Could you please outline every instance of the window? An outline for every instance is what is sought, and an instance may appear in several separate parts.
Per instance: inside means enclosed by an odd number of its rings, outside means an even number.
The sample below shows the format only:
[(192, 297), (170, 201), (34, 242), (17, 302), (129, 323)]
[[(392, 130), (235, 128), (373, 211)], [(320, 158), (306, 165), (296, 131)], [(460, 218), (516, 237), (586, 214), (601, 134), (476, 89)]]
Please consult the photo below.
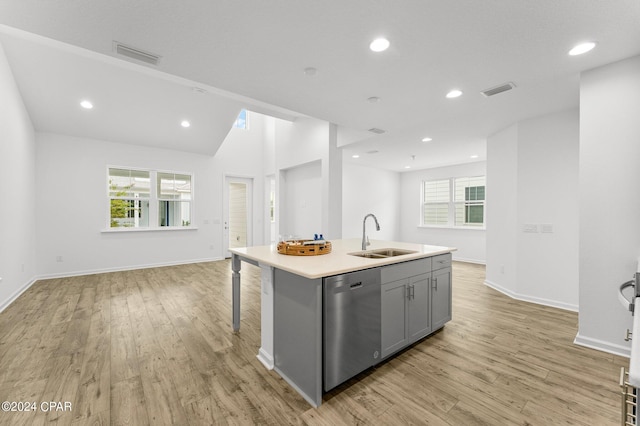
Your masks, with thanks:
[(234, 123), (234, 127), (240, 129), (246, 130), (248, 129), (247, 110), (243, 109), (242, 109), (235, 121)]
[(469, 177), (457, 178), (454, 180), (455, 192), (455, 226), (484, 226), (485, 184), (485, 176), (479, 177)]
[(158, 208), (159, 216), (159, 226), (190, 226), (191, 196), (191, 176), (180, 174), (157, 172), (157, 190), (159, 206)]
[(110, 209), (109, 218), (109, 228), (147, 228), (170, 227), (187, 227), (191, 225), (192, 195), (192, 176), (188, 174), (119, 168), (108, 168), (108, 192)]
[(423, 193), (422, 226), (484, 227), (486, 180), (485, 175), (477, 177), (464, 177), (427, 181), (423, 181)]
[(424, 181), (424, 199), (423, 220), (423, 224), (428, 225), (446, 225), (448, 224), (450, 196), (449, 180), (438, 180), (434, 181)]
[(149, 221), (150, 175), (148, 171), (142, 171), (122, 169), (109, 169), (110, 224), (110, 228), (121, 227), (134, 228), (149, 227)]

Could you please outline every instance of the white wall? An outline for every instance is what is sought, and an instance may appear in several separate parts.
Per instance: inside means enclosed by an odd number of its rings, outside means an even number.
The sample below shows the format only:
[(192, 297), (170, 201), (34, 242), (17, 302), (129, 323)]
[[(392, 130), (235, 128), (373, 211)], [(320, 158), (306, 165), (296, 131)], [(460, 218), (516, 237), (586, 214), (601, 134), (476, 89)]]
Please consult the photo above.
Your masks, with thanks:
[[(488, 158), (487, 169), (488, 183), (487, 264), (486, 283), (516, 298), (572, 310), (578, 310), (578, 165), (579, 123), (577, 110), (569, 110), (523, 121), (488, 138)], [(524, 232), (524, 225), (533, 225), (537, 227), (537, 232)], [(552, 233), (541, 232), (542, 225), (550, 225)]]
[[(578, 221), (579, 199), (578, 195), (579, 179), (579, 113), (574, 109), (524, 121), (519, 124), (518, 169), (518, 229), (517, 266), (517, 292), (532, 301), (578, 310), (578, 276), (579, 230)], [(539, 226), (538, 233), (523, 233), (521, 227), (525, 224), (535, 224)], [(551, 225), (553, 233), (542, 233), (539, 225)]]
[(322, 234), (322, 176), (321, 163), (320, 160), (283, 170), (281, 174), (281, 187), (283, 191), (281, 218), (282, 222), (280, 229), (281, 235), (286, 239), (294, 238), (313, 239), (315, 234)]
[(623, 340), (625, 329), (631, 327), (632, 317), (617, 300), (617, 290), (620, 284), (632, 278), (640, 255), (640, 119), (640, 55), (632, 58), (585, 72), (581, 75), (580, 96), (580, 253), (579, 260), (580, 294), (579, 333), (575, 342), (617, 353), (629, 354), (629, 344)]
[[(277, 200), (276, 213), (278, 220), (276, 233), (283, 235), (291, 228), (286, 213), (281, 207), (285, 205), (282, 201), (290, 198), (291, 194), (287, 194), (287, 188), (282, 179), (286, 171), (301, 165), (308, 164), (319, 161), (321, 172), (321, 186), (319, 195), (321, 202), (321, 222), (319, 227), (310, 216), (305, 226), (295, 224), (297, 230), (299, 228), (306, 231), (313, 229), (313, 233), (322, 233), (328, 240), (341, 238), (342, 227), (341, 222), (342, 218), (341, 214), (342, 208), (341, 158), (340, 151), (337, 147), (337, 135), (335, 126), (325, 121), (309, 118), (299, 118), (294, 122), (288, 122), (281, 120), (275, 120), (275, 170), (277, 194)], [(310, 193), (317, 191), (317, 187), (308, 187)]]
[(24, 105), (3, 49), (0, 44), (0, 119), (0, 279), (0, 312), (4, 308), (31, 284), (36, 275), (36, 237), (35, 164), (35, 139), (33, 126)]
[[(261, 137), (251, 135), (245, 131), (233, 129), (215, 157), (195, 154), (51, 134), (37, 134), (37, 204), (36, 209), (38, 274), (45, 276), (67, 275), (217, 259), (223, 258), (223, 188), (225, 175), (254, 177), (254, 207), (258, 213), (263, 210), (262, 167)], [(108, 165), (194, 173), (193, 195), (192, 223), (198, 230), (168, 230), (109, 233), (100, 232), (107, 227), (108, 202), (106, 196), (106, 172)], [(264, 234), (260, 219), (253, 223), (253, 242), (261, 245)], [(255, 123), (257, 133), (262, 134), (262, 129)], [(58, 256), (62, 257), (62, 262), (57, 261)]]
[(381, 227), (380, 231), (376, 231), (373, 221), (369, 219), (367, 225), (367, 234), (370, 239), (397, 241), (401, 240), (400, 231), (400, 173), (348, 163), (344, 163), (342, 176), (343, 180), (343, 193), (342, 230), (343, 238), (362, 238), (362, 221), (366, 214), (371, 213), (375, 214)]
[[(458, 249), (453, 254), (453, 258), (457, 260), (484, 263), (486, 258), (485, 251), (486, 242), (484, 230), (424, 227), (420, 227), (422, 181), (427, 180), (448, 178), (462, 176), (475, 176), (486, 175), (486, 162), (475, 162), (454, 166), (435, 168), (402, 173), (400, 180), (401, 189), (400, 196), (400, 237), (402, 241), (443, 246), (454, 247)], [(488, 185), (486, 192), (490, 193), (491, 189)]]
[(517, 213), (518, 195), (518, 126), (517, 123), (487, 138), (487, 190), (486, 281), (492, 286), (512, 295), (517, 292), (517, 276), (518, 218)]
[(236, 177), (250, 179), (252, 183), (252, 198), (251, 202), (252, 210), (249, 220), (250, 224), (248, 232), (252, 233), (249, 239), (253, 245), (260, 245), (265, 244), (265, 238), (264, 225), (267, 218), (267, 207), (264, 197), (265, 166), (266, 140), (268, 134), (265, 130), (268, 126), (270, 118), (258, 113), (247, 111), (249, 129), (232, 128), (213, 158), (211, 165), (214, 178), (213, 184), (214, 208), (215, 215), (212, 222), (217, 225), (220, 218), (224, 218), (222, 192), (227, 190), (223, 187), (225, 177)]

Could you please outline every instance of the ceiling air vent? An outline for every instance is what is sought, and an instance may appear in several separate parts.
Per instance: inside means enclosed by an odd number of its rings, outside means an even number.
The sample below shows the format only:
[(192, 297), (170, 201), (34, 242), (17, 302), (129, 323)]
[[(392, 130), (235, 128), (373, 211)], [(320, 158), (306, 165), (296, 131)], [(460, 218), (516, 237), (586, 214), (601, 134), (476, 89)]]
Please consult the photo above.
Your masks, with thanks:
[(385, 130), (384, 130), (377, 128), (372, 128), (367, 131), (369, 131), (376, 134), (381, 134), (385, 133)]
[(497, 86), (489, 89), (487, 89), (481, 92), (485, 97), (488, 97), (493, 96), (500, 93), (511, 90), (516, 87), (514, 83), (510, 82)]
[(118, 54), (139, 61), (149, 64), (153, 65), (157, 65), (161, 57), (152, 53), (143, 51), (143, 50), (131, 47), (115, 41), (114, 40), (113, 45), (114, 51)]

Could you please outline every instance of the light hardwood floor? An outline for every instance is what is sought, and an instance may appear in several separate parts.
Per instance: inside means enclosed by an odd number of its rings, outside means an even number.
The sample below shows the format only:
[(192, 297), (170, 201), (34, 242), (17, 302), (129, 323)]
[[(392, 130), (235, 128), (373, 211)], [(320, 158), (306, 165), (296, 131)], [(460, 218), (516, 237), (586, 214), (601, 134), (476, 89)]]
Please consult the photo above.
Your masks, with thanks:
[[(326, 394), (321, 408), (313, 409), (275, 373), (265, 370), (256, 357), (260, 342), (260, 299), (259, 269), (243, 263), (241, 333), (231, 332), (231, 281), (229, 261), (216, 262), (39, 281), (0, 315), (0, 401), (35, 401), (38, 412), (0, 412), (0, 424), (127, 425), (163, 424), (186, 425), (229, 424), (387, 425), (410, 424), (477, 425), (556, 425), (560, 424), (619, 425), (620, 411), (618, 380), (620, 367), (629, 364), (627, 359), (573, 345), (578, 314), (513, 300), (483, 285), (484, 266), (453, 263), (453, 320), (441, 330), (386, 362)], [(42, 412), (40, 402), (72, 402), (71, 412)]]

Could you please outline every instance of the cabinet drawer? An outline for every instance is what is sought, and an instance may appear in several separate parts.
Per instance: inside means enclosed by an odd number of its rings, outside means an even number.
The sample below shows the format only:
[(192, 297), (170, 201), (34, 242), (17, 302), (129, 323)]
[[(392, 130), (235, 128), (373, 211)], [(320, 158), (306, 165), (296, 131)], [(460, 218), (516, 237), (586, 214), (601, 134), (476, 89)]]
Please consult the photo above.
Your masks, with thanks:
[(433, 257), (432, 265), (432, 269), (433, 271), (449, 267), (451, 267), (452, 259), (452, 257), (450, 253), (439, 255)]
[(381, 279), (382, 283), (387, 283), (430, 272), (431, 270), (431, 258), (425, 258), (382, 267), (381, 270)]

